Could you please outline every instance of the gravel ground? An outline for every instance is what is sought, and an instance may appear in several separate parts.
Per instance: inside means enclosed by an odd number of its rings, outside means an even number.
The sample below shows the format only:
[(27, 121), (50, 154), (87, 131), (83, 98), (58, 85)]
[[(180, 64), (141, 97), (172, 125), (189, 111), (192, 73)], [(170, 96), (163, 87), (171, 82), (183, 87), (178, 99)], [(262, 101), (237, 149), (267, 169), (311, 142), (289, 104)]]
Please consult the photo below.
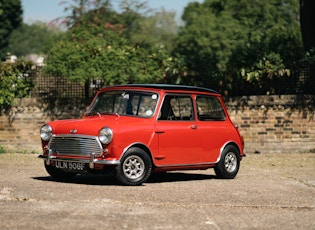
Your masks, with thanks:
[(56, 182), (47, 174), (43, 166), (43, 161), (32, 154), (0, 154), (0, 229), (133, 229), (171, 229), (267, 229), (315, 229), (315, 153), (303, 154), (252, 154), (243, 159), (238, 176), (232, 180), (220, 180), (216, 178), (213, 170), (199, 171), (178, 171), (155, 176), (142, 186), (136, 187), (129, 187), (121, 186), (114, 181), (112, 176), (77, 176), (73, 182), (69, 183)]

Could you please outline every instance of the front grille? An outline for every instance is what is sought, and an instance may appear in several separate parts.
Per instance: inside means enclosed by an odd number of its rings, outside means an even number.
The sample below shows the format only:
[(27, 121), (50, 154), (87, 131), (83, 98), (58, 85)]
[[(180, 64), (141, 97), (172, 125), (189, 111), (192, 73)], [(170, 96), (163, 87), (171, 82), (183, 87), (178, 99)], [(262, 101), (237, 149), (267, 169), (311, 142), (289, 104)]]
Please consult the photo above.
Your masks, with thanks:
[(100, 154), (101, 154), (102, 148), (101, 144), (100, 143), (96, 137), (85, 136), (73, 135), (65, 135), (61, 136), (53, 136), (52, 139), (49, 144), (49, 149), (51, 149), (53, 154), (72, 155), (90, 155), (91, 153)]

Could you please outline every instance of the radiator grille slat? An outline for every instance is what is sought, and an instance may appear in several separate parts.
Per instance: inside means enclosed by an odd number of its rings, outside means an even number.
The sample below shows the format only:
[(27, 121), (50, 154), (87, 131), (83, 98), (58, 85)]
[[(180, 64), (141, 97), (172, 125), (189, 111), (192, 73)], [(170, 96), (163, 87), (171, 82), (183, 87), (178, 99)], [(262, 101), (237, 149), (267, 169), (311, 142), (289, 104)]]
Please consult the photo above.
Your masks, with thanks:
[(87, 137), (71, 135), (72, 136), (54, 136), (50, 142), (49, 144), (49, 148), (51, 149), (54, 154), (73, 155), (90, 155), (91, 153), (100, 154), (101, 154), (102, 148), (101, 144), (100, 143), (96, 137)]

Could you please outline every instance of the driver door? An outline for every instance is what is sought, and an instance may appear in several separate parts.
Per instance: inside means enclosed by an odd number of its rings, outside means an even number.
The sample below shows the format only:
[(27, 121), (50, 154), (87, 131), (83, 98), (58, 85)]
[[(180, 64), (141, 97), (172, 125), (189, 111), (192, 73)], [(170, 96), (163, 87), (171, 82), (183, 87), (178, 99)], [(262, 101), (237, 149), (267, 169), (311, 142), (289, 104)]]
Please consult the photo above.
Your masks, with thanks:
[(190, 95), (166, 95), (163, 102), (157, 123), (155, 132), (158, 139), (159, 147), (159, 156), (157, 162), (154, 162), (158, 165), (187, 165), (197, 163), (200, 161), (200, 149), (201, 139), (198, 134), (198, 128), (195, 119), (192, 99)]

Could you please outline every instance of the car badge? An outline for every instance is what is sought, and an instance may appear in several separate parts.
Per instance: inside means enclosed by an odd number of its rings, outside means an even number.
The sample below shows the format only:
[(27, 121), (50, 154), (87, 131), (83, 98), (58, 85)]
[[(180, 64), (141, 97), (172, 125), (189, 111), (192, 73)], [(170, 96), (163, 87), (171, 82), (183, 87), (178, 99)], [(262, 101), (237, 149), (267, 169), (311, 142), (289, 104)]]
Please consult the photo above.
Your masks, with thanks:
[(78, 131), (76, 129), (72, 129), (71, 131), (70, 129), (70, 133), (74, 134), (75, 133)]

